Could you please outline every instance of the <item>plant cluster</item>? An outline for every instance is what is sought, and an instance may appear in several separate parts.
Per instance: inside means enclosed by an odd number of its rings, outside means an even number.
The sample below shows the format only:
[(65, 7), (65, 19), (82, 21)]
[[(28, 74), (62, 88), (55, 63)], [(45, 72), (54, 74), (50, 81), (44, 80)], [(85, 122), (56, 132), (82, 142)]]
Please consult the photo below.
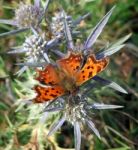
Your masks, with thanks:
[[(45, 134), (49, 136), (56, 132), (66, 121), (72, 124), (74, 128), (75, 149), (78, 150), (81, 148), (81, 129), (83, 129), (83, 125), (88, 126), (96, 135), (100, 139), (100, 134), (93, 122), (92, 118), (97, 111), (97, 110), (121, 108), (123, 106), (105, 104), (101, 102), (96, 102), (91, 93), (93, 89), (97, 87), (97, 82), (102, 86), (106, 86), (116, 90), (122, 93), (127, 93), (123, 88), (116, 83), (101, 77), (97, 74), (104, 70), (108, 63), (110, 56), (124, 47), (124, 43), (130, 36), (129, 34), (113, 43), (106, 45), (96, 52), (95, 49), (94, 44), (106, 25), (115, 7), (112, 8), (98, 23), (92, 30), (87, 38), (82, 40), (84, 34), (80, 28), (81, 24), (90, 14), (88, 13), (76, 19), (66, 13), (62, 6), (53, 12), (51, 19), (48, 15), (48, 9), (51, 1), (49, 0), (44, 4), (39, 0), (34, 0), (34, 4), (20, 3), (18, 9), (15, 10), (15, 17), (11, 20), (1, 19), (0, 23), (12, 25), (16, 27), (17, 29), (0, 35), (2, 37), (9, 35), (18, 34), (22, 32), (26, 32), (26, 38), (22, 45), (17, 47), (12, 48), (12, 50), (7, 52), (9, 54), (23, 54), (23, 58), (18, 64), (21, 68), (17, 71), (16, 75), (23, 76), (24, 72), (27, 72), (28, 76), (28, 80), (24, 85), (21, 81), (17, 81), (19, 86), (26, 90), (19, 91), (21, 90), (16, 87), (16, 92), (21, 99), (17, 102), (19, 106), (16, 111), (21, 111), (23, 107), (27, 106), (29, 113), (27, 122), (36, 127), (35, 128), (32, 133), (32, 138), (29, 140), (35, 143), (33, 146), (41, 148), (38, 144), (38, 136), (45, 136), (41, 134), (43, 128)], [(94, 73), (85, 71), (91, 67), (95, 67)], [(81, 74), (83, 71), (89, 74), (86, 80)], [(55, 120), (48, 132), (48, 129), (50, 120)], [(59, 84), (61, 82), (66, 82), (62, 86), (62, 90), (60, 89)], [(28, 148), (32, 147), (31, 142), (24, 147)], [(44, 95), (44, 93), (49, 93), (50, 93), (49, 97)], [(57, 89), (58, 94), (55, 94), (55, 89)], [(49, 70), (49, 75), (45, 74)], [(63, 94), (58, 93), (63, 91)], [(32, 72), (29, 71), (31, 67)], [(87, 65), (91, 63), (91, 66)], [(80, 76), (77, 76), (80, 72)], [(83, 82), (81, 78), (83, 78)], [(56, 81), (60, 79), (60, 81)]]

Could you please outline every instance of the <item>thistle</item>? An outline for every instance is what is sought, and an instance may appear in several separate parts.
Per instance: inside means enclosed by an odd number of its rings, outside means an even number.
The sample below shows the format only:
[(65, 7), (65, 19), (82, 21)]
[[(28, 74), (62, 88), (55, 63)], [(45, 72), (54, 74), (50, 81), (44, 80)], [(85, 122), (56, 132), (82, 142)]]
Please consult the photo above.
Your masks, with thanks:
[(8, 19), (0, 19), (0, 23), (7, 24), (11, 25), (18, 28), (18, 29), (5, 33), (0, 34), (0, 37), (2, 37), (15, 34), (26, 31), (27, 30), (31, 28), (31, 27), (36, 28), (38, 29), (41, 22), (47, 9), (48, 3), (49, 5), (49, 0), (47, 2), (45, 8), (42, 8), (40, 4), (40, 0), (34, 0), (34, 5), (30, 4), (25, 4), (22, 2), (20, 3), (18, 8), (16, 9), (15, 10), (15, 17), (12, 19), (6, 20)]
[(21, 2), (19, 5), (19, 8), (15, 10), (15, 16), (14, 21), (17, 27), (21, 28), (32, 27), (30, 26), (35, 27), (37, 27), (39, 24), (41, 20), (44, 13), (44, 11), (41, 7), (40, 9), (40, 6), (35, 5), (31, 5), (25, 4)]
[(52, 17), (52, 20), (50, 24), (52, 34), (54, 37), (59, 36), (63, 39), (64, 39), (65, 35), (63, 34), (65, 34), (64, 30), (65, 32), (64, 27), (64, 19), (66, 19), (68, 26), (70, 30), (73, 35), (77, 35), (81, 32), (79, 31), (77, 31), (76, 28), (79, 24), (79, 23), (90, 15), (89, 13), (85, 14), (85, 15), (80, 17), (75, 20), (73, 20), (72, 16), (66, 15), (64, 11), (65, 10), (60, 10), (62, 11), (58, 11), (54, 13), (54, 17)]
[[(91, 118), (92, 111), (96, 109), (100, 110), (101, 109), (110, 109), (121, 108), (122, 106), (113, 105), (109, 105), (101, 103), (90, 102), (88, 101), (93, 99), (88, 94), (92, 89), (96, 87), (96, 83), (92, 83), (92, 81), (96, 81), (101, 83), (103, 86), (107, 85), (110, 87), (123, 93), (128, 93), (124, 89), (117, 84), (111, 81), (101, 78), (97, 74), (104, 70), (108, 63), (108, 57), (119, 50), (124, 46), (122, 43), (129, 38), (129, 35), (121, 39), (114, 44), (109, 45), (109, 47), (99, 52), (94, 56), (91, 48), (102, 31), (108, 20), (114, 8), (114, 6), (103, 18), (96, 26), (88, 37), (86, 41), (81, 50), (76, 50), (72, 39), (72, 35), (66, 19), (64, 13), (64, 29), (68, 47), (67, 52), (70, 52), (66, 57), (66, 53), (54, 64), (49, 64), (43, 69), (38, 71), (38, 76), (36, 79), (41, 83), (33, 87), (36, 93), (36, 97), (32, 101), (35, 103), (46, 103), (47, 105), (43, 112), (60, 112), (62, 115), (61, 119), (56, 122), (52, 125), (48, 135), (49, 136), (59, 129), (63, 124), (65, 120), (70, 122), (74, 126), (75, 144), (75, 149), (79, 150), (81, 146), (81, 125), (86, 124), (100, 139), (100, 135), (93, 122)], [(88, 81), (84, 86), (81, 85)]]

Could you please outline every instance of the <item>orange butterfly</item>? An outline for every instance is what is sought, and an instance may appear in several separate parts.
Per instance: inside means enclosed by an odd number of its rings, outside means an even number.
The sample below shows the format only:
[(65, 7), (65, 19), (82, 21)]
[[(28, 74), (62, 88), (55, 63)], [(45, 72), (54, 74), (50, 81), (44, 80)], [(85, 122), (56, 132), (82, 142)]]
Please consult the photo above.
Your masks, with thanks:
[(67, 56), (67, 57), (57, 60), (57, 65), (55, 66), (51, 64), (47, 65), (45, 69), (43, 70), (39, 70), (38, 72), (38, 76), (36, 79), (41, 83), (48, 86), (45, 87), (38, 85), (34, 88), (37, 94), (36, 98), (33, 101), (36, 103), (42, 103), (48, 101), (53, 100), (59, 97), (68, 93), (69, 93), (73, 94), (78, 88), (81, 85), (96, 75), (100, 72), (103, 71), (108, 64), (109, 60), (108, 58), (105, 58), (98, 60), (97, 61), (94, 54), (90, 54), (87, 58), (87, 59), (83, 66), (82, 67), (83, 56), (81, 53), (69, 52), (69, 53)]

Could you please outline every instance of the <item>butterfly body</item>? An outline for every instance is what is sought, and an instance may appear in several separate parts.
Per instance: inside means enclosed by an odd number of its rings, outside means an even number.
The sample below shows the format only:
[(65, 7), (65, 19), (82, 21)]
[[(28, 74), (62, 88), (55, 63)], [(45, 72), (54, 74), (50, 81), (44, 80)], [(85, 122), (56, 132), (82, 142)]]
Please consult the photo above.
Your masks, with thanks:
[(106, 58), (104, 58), (100, 60), (96, 60), (95, 56), (92, 54), (87, 57), (86, 63), (85, 63), (82, 68), (83, 55), (80, 53), (78, 53), (70, 52), (66, 57), (58, 60), (57, 62), (57, 66), (55, 66), (51, 64), (47, 65), (45, 69), (43, 70), (39, 70), (38, 73), (38, 77), (36, 78), (39, 82), (45, 84), (43, 85), (48, 85), (48, 87), (44, 87), (37, 85), (35, 88), (35, 90), (37, 94), (36, 99), (35, 97), (34, 102), (39, 103), (44, 103), (42, 102), (53, 100), (59, 97), (68, 93), (75, 94), (78, 89), (81, 85), (93, 77), (98, 73), (104, 70), (108, 63), (108, 59)]

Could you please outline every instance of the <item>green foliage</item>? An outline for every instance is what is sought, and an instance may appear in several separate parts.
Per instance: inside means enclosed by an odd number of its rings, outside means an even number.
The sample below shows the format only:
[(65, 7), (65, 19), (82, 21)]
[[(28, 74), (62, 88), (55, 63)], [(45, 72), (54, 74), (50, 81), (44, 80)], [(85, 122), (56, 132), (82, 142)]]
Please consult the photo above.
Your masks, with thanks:
[[(27, 130), (20, 131), (17, 133), (17, 137), (19, 141), (20, 144), (23, 145), (27, 144), (29, 141), (31, 137), (31, 132), (33, 131), (29, 129), (25, 129)], [(24, 139), (24, 137), (25, 137), (25, 138)]]

